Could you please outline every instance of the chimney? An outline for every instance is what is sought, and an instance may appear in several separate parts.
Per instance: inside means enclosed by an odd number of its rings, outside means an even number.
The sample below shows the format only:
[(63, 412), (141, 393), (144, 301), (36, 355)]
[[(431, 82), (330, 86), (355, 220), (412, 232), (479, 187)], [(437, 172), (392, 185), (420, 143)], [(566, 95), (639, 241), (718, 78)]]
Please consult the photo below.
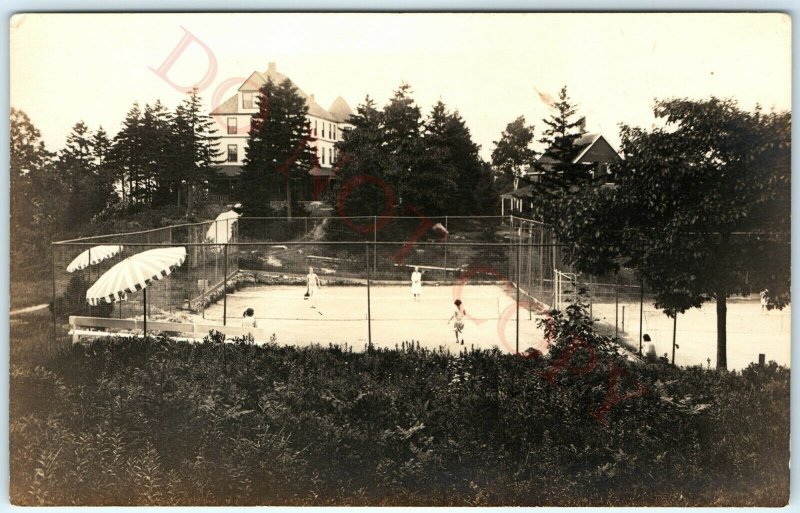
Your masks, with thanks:
[(276, 73), (276, 63), (274, 62), (269, 62), (268, 67), (268, 74), (270, 74), (271, 75)]
[(315, 98), (314, 94), (310, 94), (310, 98), (311, 100), (315, 100)]

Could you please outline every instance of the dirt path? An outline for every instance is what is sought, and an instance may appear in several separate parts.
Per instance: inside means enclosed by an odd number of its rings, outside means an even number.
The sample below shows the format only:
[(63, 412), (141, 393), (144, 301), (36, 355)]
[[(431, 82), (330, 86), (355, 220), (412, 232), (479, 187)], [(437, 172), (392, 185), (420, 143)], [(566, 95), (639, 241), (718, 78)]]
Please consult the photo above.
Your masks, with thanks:
[(14, 315), (32, 312), (44, 309), (50, 306), (46, 303), (28, 307), (10, 311), (10, 315)]

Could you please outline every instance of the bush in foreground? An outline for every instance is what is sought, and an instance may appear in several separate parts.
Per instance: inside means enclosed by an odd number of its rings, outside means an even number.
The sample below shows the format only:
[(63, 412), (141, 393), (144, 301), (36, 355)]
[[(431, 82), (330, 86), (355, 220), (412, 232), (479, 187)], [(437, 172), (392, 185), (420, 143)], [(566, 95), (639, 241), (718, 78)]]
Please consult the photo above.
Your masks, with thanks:
[(425, 351), (405, 343), (401, 349), (355, 353), (347, 348), (257, 346), (244, 342), (191, 344), (162, 339), (105, 339), (70, 349), (44, 367), (12, 367), (11, 437), (11, 497), (16, 504), (107, 504), (501, 505), (783, 505), (788, 496), (789, 418), (789, 370), (772, 364), (731, 373), (630, 363), (591, 330), (579, 306), (549, 324), (554, 345), (550, 355), (523, 357), (482, 350), (453, 355), (445, 351)]

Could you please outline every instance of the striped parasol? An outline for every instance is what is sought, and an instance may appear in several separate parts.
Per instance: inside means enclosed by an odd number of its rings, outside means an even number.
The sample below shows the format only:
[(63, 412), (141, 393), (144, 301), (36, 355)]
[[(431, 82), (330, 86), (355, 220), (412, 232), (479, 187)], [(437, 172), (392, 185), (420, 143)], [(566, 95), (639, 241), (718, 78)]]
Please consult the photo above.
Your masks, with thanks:
[(77, 271), (85, 269), (91, 265), (95, 265), (118, 254), (123, 250), (123, 246), (119, 245), (102, 245), (95, 246), (83, 252), (79, 255), (67, 266), (66, 270), (71, 273)]
[(133, 293), (145, 288), (154, 281), (159, 280), (167, 276), (185, 261), (187, 253), (185, 247), (168, 247), (149, 250), (133, 255), (118, 263), (101, 276), (87, 291), (86, 296), (88, 302), (94, 306), (102, 302), (110, 303), (122, 299), (126, 293)]

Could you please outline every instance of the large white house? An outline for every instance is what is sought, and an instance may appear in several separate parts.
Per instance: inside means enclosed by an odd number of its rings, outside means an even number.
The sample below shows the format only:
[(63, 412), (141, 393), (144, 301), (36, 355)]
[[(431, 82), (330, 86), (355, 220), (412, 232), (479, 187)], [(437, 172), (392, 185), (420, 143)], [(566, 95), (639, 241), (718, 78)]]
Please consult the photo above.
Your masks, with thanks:
[[(221, 178), (228, 180), (230, 187), (240, 174), (247, 144), (251, 116), (257, 112), (257, 98), (261, 87), (269, 79), (278, 84), (289, 78), (276, 70), (276, 64), (272, 61), (265, 72), (254, 71), (248, 79), (244, 81), (235, 94), (212, 111), (211, 115), (221, 129), (221, 137), (220, 146), (224, 153), (225, 162), (220, 165)], [(316, 176), (333, 177), (332, 168), (338, 157), (334, 145), (342, 136), (342, 131), (353, 126), (347, 122), (354, 112), (341, 96), (337, 97), (327, 111), (316, 102), (313, 94), (309, 95), (298, 87), (298, 92), (305, 100), (308, 107), (308, 118), (313, 136), (317, 139), (312, 144), (316, 150), (321, 168), (312, 170)]]

